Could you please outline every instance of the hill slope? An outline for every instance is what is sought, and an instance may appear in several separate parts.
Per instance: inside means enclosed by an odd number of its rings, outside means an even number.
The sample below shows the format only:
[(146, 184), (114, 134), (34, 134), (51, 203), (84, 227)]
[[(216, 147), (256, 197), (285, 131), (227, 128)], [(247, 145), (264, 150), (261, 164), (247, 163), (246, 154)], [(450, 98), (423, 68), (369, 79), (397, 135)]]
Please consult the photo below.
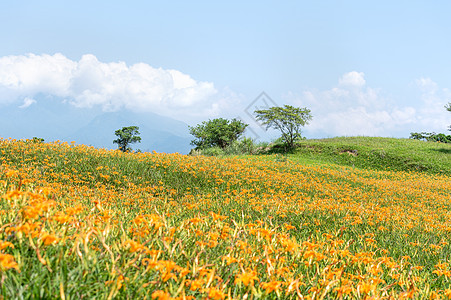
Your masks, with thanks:
[(428, 174), (370, 170), (323, 164), (313, 165), (273, 161), (274, 156), (229, 157), (225, 158), (158, 153), (131, 153), (64, 144), (5, 140), (0, 139), (0, 263), (2, 275), (0, 297), (7, 299), (63, 298), (138, 299), (282, 299), (312, 298), (333, 299), (405, 299), (445, 299), (449, 293), (449, 283), (451, 268), (449, 235), (451, 231), (451, 183), (448, 176)]
[(299, 146), (294, 153), (290, 155), (290, 158), (303, 163), (335, 164), (382, 170), (415, 171), (422, 171), (435, 174), (442, 174), (451, 175), (451, 145), (449, 144), (426, 142), (416, 140), (406, 139), (371, 137), (337, 137), (337, 138), (306, 140), (300, 142)]

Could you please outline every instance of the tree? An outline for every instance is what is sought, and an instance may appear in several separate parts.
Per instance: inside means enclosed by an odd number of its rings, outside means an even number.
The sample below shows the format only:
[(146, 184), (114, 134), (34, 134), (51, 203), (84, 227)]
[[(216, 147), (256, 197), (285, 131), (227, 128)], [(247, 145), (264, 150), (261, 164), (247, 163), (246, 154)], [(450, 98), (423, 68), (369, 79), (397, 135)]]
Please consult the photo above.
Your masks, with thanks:
[(256, 110), (255, 112), (257, 120), (262, 121), (263, 125), (267, 125), (267, 129), (272, 128), (280, 131), (282, 135), (282, 139), (287, 147), (292, 148), (294, 145), (295, 141), (301, 138), (301, 127), (307, 124), (312, 118), (311, 111), (306, 108), (299, 108), (288, 105), (284, 105), (284, 107), (273, 107), (263, 110)]
[(442, 133), (438, 134), (434, 132), (430, 133), (426, 132), (416, 133), (418, 132), (412, 132), (410, 136), (410, 139), (422, 140), (430, 142), (432, 142), (451, 143), (451, 135), (446, 135)]
[(211, 120), (203, 122), (194, 127), (189, 127), (190, 133), (196, 138), (191, 141), (191, 145), (196, 146), (196, 149), (203, 149), (212, 147), (217, 146), (223, 149), (225, 148), (240, 137), (248, 125), (239, 120), (235, 119), (229, 120), (221, 118)]
[(131, 126), (127, 127), (124, 127), (121, 129), (115, 131), (115, 135), (119, 138), (115, 140), (114, 139), (113, 143), (118, 144), (118, 149), (124, 152), (128, 152), (132, 150), (129, 144), (139, 142), (141, 142), (141, 137), (137, 136), (140, 134), (138, 130), (139, 130), (139, 127), (135, 126)]
[(44, 142), (44, 138), (33, 137), (32, 141), (36, 143), (40, 143)]

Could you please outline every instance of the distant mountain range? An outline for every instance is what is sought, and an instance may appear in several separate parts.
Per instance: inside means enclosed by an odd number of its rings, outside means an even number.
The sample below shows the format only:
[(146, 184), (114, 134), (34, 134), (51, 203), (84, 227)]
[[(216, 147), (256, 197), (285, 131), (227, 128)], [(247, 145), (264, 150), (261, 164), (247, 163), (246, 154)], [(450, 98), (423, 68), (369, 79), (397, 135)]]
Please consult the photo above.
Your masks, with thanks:
[(138, 113), (126, 110), (114, 112), (103, 112), (98, 109), (87, 109), (77, 108), (67, 103), (48, 98), (40, 100), (26, 108), (19, 108), (17, 104), (0, 107), (0, 137), (20, 139), (38, 137), (50, 141), (60, 140), (69, 142), (74, 141), (78, 144), (83, 144), (101, 148), (116, 149), (117, 145), (113, 144), (113, 140), (117, 138), (114, 133), (117, 129), (127, 126), (138, 126), (142, 143), (133, 144), (131, 148), (146, 151), (153, 151), (171, 153), (178, 152), (186, 155), (191, 150), (190, 142), (192, 138), (189, 133), (188, 125), (180, 121), (152, 113)]

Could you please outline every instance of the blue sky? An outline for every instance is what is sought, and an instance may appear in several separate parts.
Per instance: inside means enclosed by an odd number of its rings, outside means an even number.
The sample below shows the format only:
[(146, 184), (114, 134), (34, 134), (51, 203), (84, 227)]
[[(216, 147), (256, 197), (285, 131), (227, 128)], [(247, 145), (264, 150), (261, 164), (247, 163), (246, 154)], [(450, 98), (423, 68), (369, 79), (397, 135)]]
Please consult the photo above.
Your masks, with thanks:
[(311, 108), (314, 118), (304, 131), (307, 137), (328, 137), (340, 135), (367, 135), (408, 137), (411, 131), (428, 131), (445, 132), (451, 121), (451, 114), (442, 107), (451, 100), (451, 39), (450, 1), (444, 1), (233, 1), (58, 1), (7, 1), (0, 2), (0, 69), (0, 105), (13, 104), (24, 110), (40, 101), (37, 96), (49, 94), (78, 107), (100, 107), (105, 110), (148, 110), (179, 119), (193, 125), (203, 120), (216, 117), (239, 117), (250, 123), (256, 136), (265, 136), (264, 131), (243, 112), (263, 90), (279, 105), (288, 104)]

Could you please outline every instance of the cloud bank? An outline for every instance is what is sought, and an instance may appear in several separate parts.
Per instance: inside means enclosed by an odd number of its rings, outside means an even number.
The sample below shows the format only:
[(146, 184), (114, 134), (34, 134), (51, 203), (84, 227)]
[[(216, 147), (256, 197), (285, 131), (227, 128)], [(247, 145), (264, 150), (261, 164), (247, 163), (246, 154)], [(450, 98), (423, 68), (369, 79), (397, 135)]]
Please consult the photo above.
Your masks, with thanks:
[[(94, 55), (86, 54), (78, 61), (71, 60), (61, 54), (47, 55), (28, 54), (21, 56), (8, 56), (0, 57), (0, 105), (14, 104), (21, 109), (26, 109), (47, 98), (41, 96), (51, 96), (76, 107), (85, 108), (99, 107), (105, 111), (113, 111), (124, 109), (143, 112), (148, 111), (172, 117), (193, 124), (209, 118), (234, 116), (243, 117), (257, 133), (259, 127), (244, 113), (247, 100), (225, 88), (219, 91), (211, 82), (198, 81), (179, 71), (154, 68), (144, 63), (139, 63), (128, 66), (123, 62), (101, 63)], [(408, 137), (411, 131), (445, 132), (451, 121), (450, 114), (443, 107), (451, 97), (451, 90), (441, 87), (429, 78), (421, 78), (411, 83), (414, 96), (410, 105), (399, 105), (380, 90), (369, 86), (363, 72), (352, 71), (344, 74), (338, 79), (336, 85), (326, 90), (307, 89), (298, 94), (290, 93), (283, 98), (284, 102), (275, 100), (281, 105), (285, 103), (311, 109), (314, 117), (312, 123), (305, 128), (306, 135), (314, 137), (349, 136), (358, 135)]]
[(287, 101), (298, 106), (310, 108), (314, 117), (312, 122), (305, 128), (305, 132), (312, 136), (326, 137), (331, 136), (354, 136), (358, 135), (373, 136), (408, 137), (412, 131), (445, 132), (447, 127), (451, 122), (449, 113), (443, 107), (451, 96), (449, 89), (439, 88), (437, 84), (428, 78), (422, 78), (415, 81), (412, 86), (417, 92), (417, 98), (412, 101), (411, 105), (405, 106), (398, 105), (396, 101), (384, 95), (381, 90), (369, 87), (366, 82), (363, 72), (352, 71), (343, 75), (338, 81), (337, 85), (327, 90), (320, 91), (312, 89), (305, 90), (300, 94), (289, 93), (286, 97)]
[(74, 61), (61, 54), (47, 55), (39, 55), (30, 54), (22, 56), (6, 56), (0, 58), (0, 104), (21, 103), (20, 108), (25, 108), (36, 103), (35, 96), (40, 95), (47, 95), (60, 98), (64, 101), (81, 108), (100, 107), (106, 111), (114, 111), (124, 108), (136, 111), (150, 111), (184, 119), (199, 116), (214, 116), (230, 104), (230, 100), (215, 88), (212, 82), (196, 81), (188, 75), (176, 70), (166, 70), (159, 68), (154, 68), (144, 63), (139, 63), (129, 66), (122, 62), (102, 63), (92, 54), (83, 55), (79, 61)]

